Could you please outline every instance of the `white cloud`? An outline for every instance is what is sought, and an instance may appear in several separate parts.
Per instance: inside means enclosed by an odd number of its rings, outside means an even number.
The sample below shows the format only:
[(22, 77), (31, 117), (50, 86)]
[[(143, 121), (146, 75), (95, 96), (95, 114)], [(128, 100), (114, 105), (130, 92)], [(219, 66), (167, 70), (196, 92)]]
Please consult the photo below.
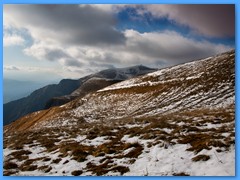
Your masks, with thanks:
[(171, 64), (179, 62), (182, 62), (196, 59), (212, 55), (231, 49), (233, 47), (223, 45), (221, 44), (217, 44), (211, 43), (207, 41), (199, 41), (189, 38), (185, 37), (182, 35), (174, 31), (153, 32), (145, 33), (140, 33), (134, 30), (126, 30), (125, 35), (127, 38), (127, 44), (126, 51), (134, 53), (139, 54), (147, 59), (152, 59), (155, 61), (159, 60), (163, 60), (167, 61)]
[(4, 47), (20, 45), (20, 46), (24, 45), (25, 41), (21, 36), (15, 34), (9, 35), (11, 34), (4, 34), (3, 41), (3, 43)]
[[(63, 74), (63, 71), (58, 69), (49, 68), (45, 67), (31, 66), (25, 65), (27, 66), (4, 66), (4, 78), (6, 78), (24, 81), (32, 81), (45, 82), (58, 81), (61, 79), (62, 79), (68, 75), (69, 74)], [(16, 68), (18, 70), (13, 70)], [(70, 75), (69, 77), (71, 77)]]
[(58, 61), (59, 60), (63, 58), (65, 58), (69, 56), (65, 53), (64, 52), (59, 44), (51, 43), (50, 43), (47, 41), (41, 40), (43, 41), (40, 41), (36, 42), (29, 47), (26, 47), (23, 51), (26, 55), (35, 57), (36, 58), (40, 60)]
[(43, 41), (33, 44), (31, 47), (25, 48), (24, 52), (28, 55), (41, 60), (58, 61), (62, 66), (71, 67), (75, 70), (89, 67), (94, 69), (93, 64), (97, 65), (103, 64), (102, 68), (106, 68), (112, 65), (119, 67), (120, 66), (126, 66), (140, 64), (144, 64), (150, 66), (154, 66), (157, 64), (173, 65), (178, 63), (185, 62), (213, 55), (232, 49), (232, 47), (220, 44), (216, 44), (205, 41), (199, 41), (185, 37), (182, 35), (174, 31), (140, 33), (134, 30), (126, 30), (124, 33), (126, 41), (125, 45), (117, 46), (111, 46), (107, 47), (103, 46), (98, 47), (85, 45), (79, 46), (70, 46), (70, 47), (59, 44), (47, 43)]
[(4, 66), (4, 70), (7, 71), (16, 71), (20, 70), (18, 67), (14, 66)]

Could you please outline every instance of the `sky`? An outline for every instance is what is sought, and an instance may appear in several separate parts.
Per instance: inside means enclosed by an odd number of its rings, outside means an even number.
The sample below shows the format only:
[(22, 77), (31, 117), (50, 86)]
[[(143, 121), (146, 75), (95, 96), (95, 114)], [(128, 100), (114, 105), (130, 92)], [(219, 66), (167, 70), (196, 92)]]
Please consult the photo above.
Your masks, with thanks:
[(141, 64), (149, 67), (162, 68), (215, 55), (235, 48), (235, 5), (178, 5), (154, 4), (136, 5), (132, 4), (126, 5), (94, 4), (82, 5), (25, 5), (21, 4), (13, 5), (9, 4), (4, 6), (3, 11), (3, 26), (4, 30), (3, 43), (4, 47), (3, 78), (28, 81), (57, 81), (64, 78), (78, 79), (86, 75), (94, 73), (104, 69), (125, 67), (137, 65)]

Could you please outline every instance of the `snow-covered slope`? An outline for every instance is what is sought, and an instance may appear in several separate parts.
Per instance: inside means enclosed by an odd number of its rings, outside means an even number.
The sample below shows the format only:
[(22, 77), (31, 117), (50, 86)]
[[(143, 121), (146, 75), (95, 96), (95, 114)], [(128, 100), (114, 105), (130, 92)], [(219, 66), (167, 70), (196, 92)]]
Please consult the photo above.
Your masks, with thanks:
[(134, 66), (123, 68), (114, 68), (101, 71), (95, 75), (94, 76), (105, 78), (113, 80), (124, 80), (141, 75), (152, 72), (158, 70), (156, 69), (151, 68), (141, 65), (136, 65), (138, 66)]
[[(51, 84), (43, 87), (32, 92), (29, 96), (4, 104), (3, 111), (3, 124), (6, 125), (28, 114), (55, 106), (59, 106), (65, 104), (78, 97), (82, 97), (90, 92), (94, 92), (102, 88), (121, 81), (134, 77), (148, 73), (156, 71), (157, 69), (150, 68), (140, 65), (123, 68), (113, 68), (100, 71), (100, 72), (83, 77), (77, 80), (65, 79), (61, 80), (58, 84)], [(15, 91), (17, 90), (13, 88)]]
[[(28, 115), (5, 127), (4, 131), (5, 174), (28, 175), (152, 175), (222, 175), (227, 176), (235, 174), (235, 131), (234, 114), (235, 94), (234, 90), (235, 84), (235, 77), (234, 66), (235, 52), (231, 51), (216, 56), (164, 69), (115, 84), (75, 100), (60, 107), (56, 107)], [(11, 169), (7, 163), (16, 167), (17, 171)], [(36, 157), (41, 162), (36, 165)], [(41, 152), (36, 153), (40, 148)]]
[(44, 109), (47, 109), (54, 106), (59, 106), (71, 101), (77, 98), (78, 97), (82, 97), (89, 93), (94, 92), (98, 90), (113, 84), (117, 82), (120, 82), (126, 80), (130, 78), (135, 77), (156, 71), (158, 69), (151, 68), (141, 65), (136, 65), (138, 66), (134, 66), (123, 68), (115, 68), (103, 70), (97, 73), (81, 78), (80, 79), (82, 83), (78, 88), (74, 90), (71, 94), (63, 96), (53, 98), (48, 101), (45, 107), (47, 107)]
[(143, 76), (118, 83), (81, 98), (61, 107), (56, 111), (64, 111), (61, 113), (54, 113), (55, 109), (50, 110), (46, 115), (42, 117), (43, 121), (38, 122), (32, 127), (39, 128), (46, 126), (56, 126), (77, 124), (80, 117), (86, 122), (97, 121), (107, 119), (112, 119), (112, 120), (130, 117), (135, 117), (158, 116), (164, 113), (169, 113), (192, 110), (200, 108), (208, 108), (212, 109), (221, 108), (225, 108), (234, 103), (235, 98), (234, 83), (235, 78), (234, 67), (234, 53), (233, 52), (214, 57), (188, 63), (160, 70)]

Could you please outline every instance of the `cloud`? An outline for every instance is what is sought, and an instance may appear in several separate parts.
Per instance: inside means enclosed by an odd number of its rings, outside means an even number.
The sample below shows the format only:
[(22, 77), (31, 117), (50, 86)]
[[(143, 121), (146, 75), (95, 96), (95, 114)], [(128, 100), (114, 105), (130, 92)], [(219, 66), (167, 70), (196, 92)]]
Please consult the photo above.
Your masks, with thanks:
[[(46, 68), (42, 67), (35, 66), (37, 67), (32, 66), (28, 66), (26, 63), (26, 66), (17, 66), (19, 67), (11, 66), (4, 66), (4, 77), (7, 78), (16, 80), (27, 81), (35, 81), (47, 83), (50, 84), (48, 83), (56, 82), (64, 78), (65, 74), (63, 77), (63, 71), (59, 71), (61, 70), (45, 67)], [(19, 70), (11, 70), (14, 69), (16, 68)]]
[(78, 58), (73, 56), (69, 53), (68, 53), (67, 49), (64, 49), (60, 46), (53, 44), (49, 44), (42, 42), (41, 43), (37, 43), (23, 50), (26, 55), (34, 57), (40, 60), (46, 60), (54, 62), (55, 61), (59, 62), (62, 66), (77, 67), (81, 67), (83, 64)]
[(21, 36), (15, 34), (9, 35), (11, 34), (4, 34), (3, 41), (4, 48), (5, 47), (12, 46), (21, 45), (19, 46), (24, 45), (25, 41)]
[(27, 28), (31, 34), (34, 39), (40, 41), (44, 39), (48, 41), (57, 41), (62, 44), (77, 45), (85, 44), (94, 46), (101, 45), (113, 45), (124, 44), (125, 38), (123, 34), (115, 29), (116, 19), (108, 13), (98, 8), (92, 6), (64, 5), (4, 5), (4, 17), (8, 22), (4, 23), (7, 24), (11, 23), (11, 25), (20, 28)]
[(76, 59), (72, 58), (66, 58), (61, 61), (61, 62), (64, 66), (73, 67), (78, 67), (78, 68), (83, 66), (83, 63)]
[(179, 24), (187, 26), (192, 29), (196, 33), (210, 37), (234, 37), (235, 33), (235, 4), (183, 4), (179, 5), (175, 4), (151, 4), (153, 5), (146, 4), (142, 5), (138, 4), (126, 4), (110, 5), (100, 4), (98, 5), (90, 5), (93, 7), (98, 8), (106, 12), (117, 13), (129, 7), (133, 8), (137, 10), (138, 14), (144, 16), (144, 14), (149, 13), (156, 18), (166, 18), (171, 21)]
[[(46, 60), (59, 63), (62, 69), (58, 69), (57, 73), (67, 77), (69, 72), (72, 77), (79, 77), (79, 73), (83, 76), (106, 68), (119, 67), (141, 64), (153, 67), (158, 66), (163, 67), (206, 57), (232, 49), (232, 47), (221, 44), (211, 42), (187, 37), (173, 30), (158, 31), (141, 33), (136, 30), (128, 29), (122, 32), (115, 29), (116, 21), (114, 14), (129, 6), (137, 8), (139, 14), (144, 13), (151, 13), (156, 18), (168, 18), (173, 21), (182, 25), (191, 27), (195, 32), (209, 36), (229, 36), (233, 33), (230, 29), (232, 28), (231, 21), (228, 27), (222, 27), (222, 22), (223, 24), (231, 17), (226, 14), (226, 19), (222, 18), (217, 19), (215, 15), (211, 15), (209, 7), (204, 11), (205, 5), (199, 5), (195, 6), (189, 5), (121, 5), (114, 6), (94, 5), (4, 5), (4, 26), (8, 28), (26, 29), (32, 37), (32, 44), (24, 48), (23, 52), (27, 55), (43, 61)], [(220, 11), (228, 14), (225, 8), (217, 8), (212, 10), (221, 17)], [(194, 9), (197, 13), (192, 16)], [(214, 19), (216, 22), (216, 28), (214, 25)], [(201, 11), (196, 8), (199, 7)]]
[(95, 67), (94, 66), (98, 67), (106, 65), (112, 64), (117, 67), (124, 66), (134, 65), (138, 64), (142, 64), (150, 66), (159, 65), (166, 66), (194, 60), (214, 55), (223, 52), (228, 51), (234, 47), (213, 43), (206, 41), (201, 41), (185, 37), (179, 33), (172, 31), (153, 32), (141, 33), (135, 30), (126, 30), (124, 34), (127, 40), (124, 46), (107, 47), (90, 47), (92, 48), (84, 47), (76, 47), (74, 51), (73, 46), (69, 51), (67, 48), (68, 53), (72, 52), (73, 57), (82, 59), (90, 63), (85, 66)]
[(212, 37), (234, 37), (235, 33), (235, 5), (211, 4), (199, 4), (193, 5), (145, 5), (138, 9), (140, 13), (149, 12), (154, 16), (160, 18), (167, 18), (175, 22), (180, 24), (185, 25), (191, 28), (197, 33), (207, 36)]
[(53, 44), (49, 44), (46, 42), (42, 41), (40, 42), (35, 42), (32, 46), (28, 47), (26, 47), (23, 51), (26, 55), (35, 57), (36, 58), (40, 60), (44, 60), (55, 61), (59, 60), (59, 58), (64, 58), (69, 56), (61, 50), (59, 46)]
[(24, 49), (24, 53), (30, 56), (33, 56), (40, 60), (44, 60), (55, 61), (59, 59), (60, 58), (68, 57), (68, 56), (65, 52), (64, 54), (64, 50), (61, 49), (60, 46), (52, 44), (48, 44), (47, 42), (41, 41), (42, 42), (37, 42), (35, 43), (31, 46)]
[(185, 62), (191, 60), (197, 59), (216, 54), (230, 49), (233, 47), (223, 45), (221, 44), (217, 44), (211, 43), (207, 41), (199, 41), (185, 37), (182, 35), (174, 31), (153, 32), (145, 33), (140, 33), (134, 30), (125, 30), (125, 34), (127, 38), (127, 45), (126, 50), (133, 53), (139, 54), (147, 59), (163, 60), (168, 62), (171, 64), (179, 62)]
[(24, 52), (28, 55), (35, 57), (42, 60), (57, 61), (62, 65), (66, 67), (86, 68), (86, 67), (94, 69), (109, 68), (111, 64), (117, 67), (140, 64), (144, 64), (149, 66), (160, 65), (167, 66), (202, 58), (210, 56), (232, 49), (232, 47), (220, 44), (211, 43), (207, 41), (199, 41), (185, 37), (179, 33), (172, 31), (140, 33), (134, 30), (126, 30), (124, 34), (126, 41), (125, 45), (108, 47), (102, 46), (97, 47), (83, 46), (85, 45), (80, 46), (62, 47), (57, 45), (41, 43), (37, 44), (25, 49)]
[(18, 67), (14, 66), (4, 66), (4, 70), (7, 71), (19, 71), (20, 69)]

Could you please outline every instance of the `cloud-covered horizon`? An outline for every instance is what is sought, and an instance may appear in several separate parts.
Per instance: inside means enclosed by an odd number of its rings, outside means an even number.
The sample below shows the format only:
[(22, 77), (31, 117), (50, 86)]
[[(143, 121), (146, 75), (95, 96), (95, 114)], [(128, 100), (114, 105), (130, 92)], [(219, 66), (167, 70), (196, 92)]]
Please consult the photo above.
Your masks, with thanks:
[[(59, 71), (63, 76), (76, 78), (88, 73), (93, 72), (111, 67), (123, 67), (140, 64), (152, 67), (162, 67), (181, 63), (214, 55), (234, 48), (235, 28), (235, 9), (234, 5), (4, 5), (4, 49), (14, 46), (18, 46), (22, 53), (22, 57), (26, 56), (32, 58), (36, 65), (40, 62), (42, 64), (51, 62), (58, 64)], [(17, 67), (13, 55), (7, 55), (4, 58), (4, 64), (8, 67)], [(27, 32), (28, 36), (27, 38), (22, 32)], [(6, 72), (10, 68), (3, 68)], [(149, 26), (152, 31), (146, 30)]]

